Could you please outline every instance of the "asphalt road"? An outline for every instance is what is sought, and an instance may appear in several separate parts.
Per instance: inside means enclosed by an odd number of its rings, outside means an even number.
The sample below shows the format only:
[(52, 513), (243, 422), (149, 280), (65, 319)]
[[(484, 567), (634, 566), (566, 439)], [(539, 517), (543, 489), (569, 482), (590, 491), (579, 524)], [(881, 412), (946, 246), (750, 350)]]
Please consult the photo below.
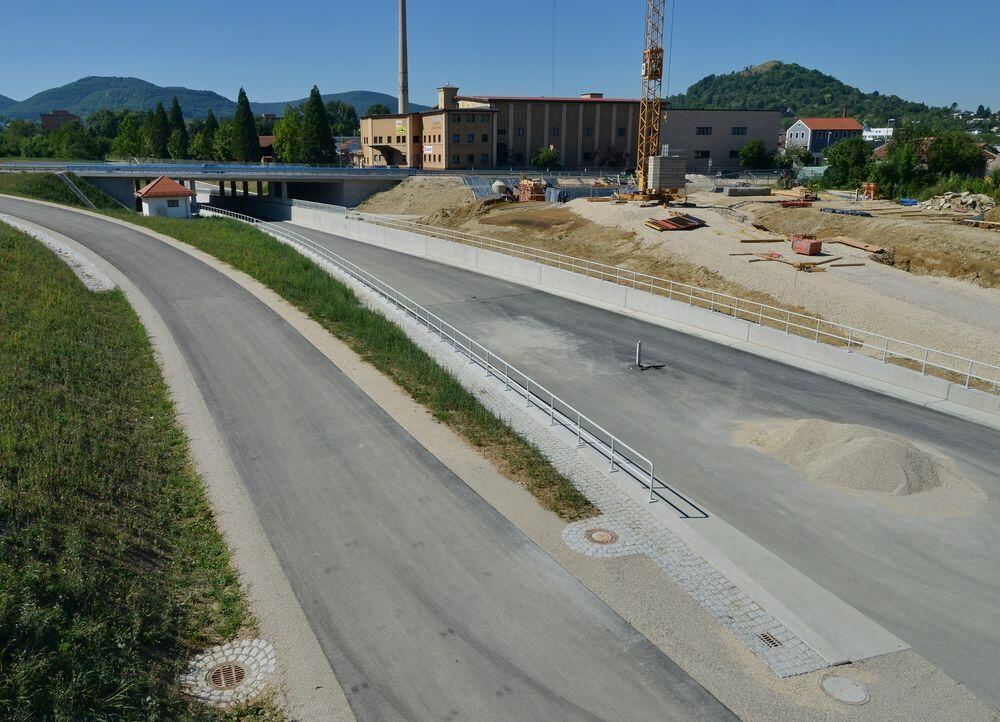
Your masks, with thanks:
[(112, 263), (135, 283), (163, 318), (186, 359), (295, 592), (359, 719), (560, 720), (564, 719), (699, 720), (732, 718), (727, 709), (441, 464), (281, 318), (226, 277), (184, 253), (139, 232), (76, 213), (0, 198), (0, 210), (68, 235)]
[[(927, 659), (995, 705), (1000, 706), (1000, 556), (1000, 432), (708, 341), (508, 282), (296, 226), (290, 226), (368, 270), (484, 344), (654, 460), (666, 480), (906, 642)], [(953, 459), (991, 498), (974, 515), (955, 518), (924, 518), (897, 513), (864, 499), (812, 484), (784, 463), (734, 443), (733, 434), (741, 422), (811, 418), (869, 425), (906, 436)], [(627, 371), (637, 340), (642, 340), (645, 361), (665, 363), (663, 371)]]

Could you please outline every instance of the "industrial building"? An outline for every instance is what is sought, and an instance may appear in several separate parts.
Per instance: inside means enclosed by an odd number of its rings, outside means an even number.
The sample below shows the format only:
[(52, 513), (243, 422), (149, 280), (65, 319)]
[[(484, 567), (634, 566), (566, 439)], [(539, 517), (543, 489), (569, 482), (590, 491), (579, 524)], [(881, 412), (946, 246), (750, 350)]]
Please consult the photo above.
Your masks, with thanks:
[[(437, 106), (422, 112), (362, 117), (361, 138), (363, 164), (370, 167), (400, 166), (437, 170), (474, 170), (528, 167), (533, 153), (544, 147), (557, 149), (562, 167), (583, 168), (591, 167), (628, 168), (635, 164), (638, 129), (639, 99), (604, 98), (602, 93), (586, 93), (578, 97), (461, 96), (455, 86), (439, 87)], [(739, 165), (738, 152), (749, 139), (762, 139), (770, 151), (776, 150), (781, 114), (776, 111), (669, 110), (661, 136), (661, 144), (688, 157), (688, 167), (693, 173)]]

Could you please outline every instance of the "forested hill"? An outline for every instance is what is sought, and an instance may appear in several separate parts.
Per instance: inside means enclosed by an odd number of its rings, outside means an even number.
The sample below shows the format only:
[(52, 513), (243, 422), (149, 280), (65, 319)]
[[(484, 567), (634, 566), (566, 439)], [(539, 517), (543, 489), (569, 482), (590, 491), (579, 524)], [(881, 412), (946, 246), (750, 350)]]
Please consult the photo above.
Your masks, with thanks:
[(693, 85), (684, 93), (668, 98), (668, 107), (716, 109), (780, 109), (789, 120), (799, 117), (836, 117), (844, 114), (875, 126), (884, 126), (890, 117), (898, 121), (929, 120), (950, 124), (952, 111), (906, 100), (894, 95), (883, 95), (878, 92), (866, 93), (818, 70), (809, 69), (797, 64), (772, 61), (729, 74), (707, 76)]
[[(60, 87), (42, 91), (22, 101), (15, 101), (0, 95), (0, 115), (37, 121), (40, 115), (55, 109), (63, 109), (85, 118), (98, 110), (145, 110), (153, 108), (158, 101), (168, 108), (175, 95), (188, 118), (204, 118), (210, 108), (217, 117), (232, 116), (235, 110), (235, 102), (213, 91), (191, 89), (184, 87), (162, 87), (137, 78), (89, 76)], [(388, 94), (362, 90), (322, 95), (325, 101), (338, 100), (351, 104), (361, 116), (372, 104), (383, 103), (394, 109), (396, 105), (396, 98)], [(304, 101), (304, 97), (298, 100), (273, 102), (250, 102), (254, 113), (270, 113), (281, 114), (287, 102), (296, 105)], [(423, 110), (428, 107), (411, 103), (413, 110)]]

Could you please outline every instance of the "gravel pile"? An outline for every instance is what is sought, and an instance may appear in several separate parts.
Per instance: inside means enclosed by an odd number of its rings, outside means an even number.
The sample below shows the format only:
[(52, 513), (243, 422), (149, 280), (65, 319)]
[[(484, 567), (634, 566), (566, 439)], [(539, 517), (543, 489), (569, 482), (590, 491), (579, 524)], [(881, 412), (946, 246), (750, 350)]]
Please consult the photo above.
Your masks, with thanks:
[(903, 496), (929, 491), (943, 486), (949, 472), (942, 461), (901, 436), (862, 425), (841, 424), (815, 419), (806, 419), (791, 422), (776, 428), (760, 432), (752, 439), (752, 443), (805, 474), (813, 482), (824, 485)]

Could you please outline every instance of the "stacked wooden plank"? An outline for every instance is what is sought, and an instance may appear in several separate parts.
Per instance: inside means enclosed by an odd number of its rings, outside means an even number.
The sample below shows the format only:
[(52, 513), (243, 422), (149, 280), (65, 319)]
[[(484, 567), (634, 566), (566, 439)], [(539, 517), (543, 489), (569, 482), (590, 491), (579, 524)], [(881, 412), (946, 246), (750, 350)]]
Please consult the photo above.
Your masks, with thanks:
[(692, 230), (698, 228), (706, 226), (706, 223), (700, 219), (686, 214), (679, 214), (665, 219), (650, 219), (645, 222), (646, 226), (658, 231)]
[(801, 200), (787, 200), (779, 202), (782, 208), (796, 208), (811, 207), (813, 201)]

